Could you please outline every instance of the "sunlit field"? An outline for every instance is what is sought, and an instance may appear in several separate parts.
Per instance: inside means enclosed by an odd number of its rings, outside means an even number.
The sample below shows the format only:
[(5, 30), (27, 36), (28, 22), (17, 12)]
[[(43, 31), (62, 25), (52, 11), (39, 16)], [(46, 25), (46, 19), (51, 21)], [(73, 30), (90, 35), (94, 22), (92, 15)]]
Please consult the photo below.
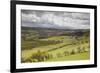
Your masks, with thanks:
[(70, 30), (54, 29), (46, 29), (36, 28), (22, 27), (21, 36), (21, 62), (23, 63), (40, 62), (48, 62), (65, 61), (69, 61), (82, 60), (86, 60), (90, 59), (90, 37), (89, 32), (90, 34), (89, 30)]

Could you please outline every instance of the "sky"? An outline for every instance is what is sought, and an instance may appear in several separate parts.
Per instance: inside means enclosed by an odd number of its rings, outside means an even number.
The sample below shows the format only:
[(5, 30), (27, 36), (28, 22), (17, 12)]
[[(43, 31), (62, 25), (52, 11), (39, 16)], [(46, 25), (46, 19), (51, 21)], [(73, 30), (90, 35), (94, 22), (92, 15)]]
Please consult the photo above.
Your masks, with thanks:
[(84, 13), (80, 12), (82, 13), (78, 12), (69, 12), (55, 11), (47, 11), (33, 10), (21, 10), (21, 26), (28, 27), (36, 27), (47, 28), (51, 28), (66, 29), (89, 29), (90, 27), (90, 14), (88, 13)]

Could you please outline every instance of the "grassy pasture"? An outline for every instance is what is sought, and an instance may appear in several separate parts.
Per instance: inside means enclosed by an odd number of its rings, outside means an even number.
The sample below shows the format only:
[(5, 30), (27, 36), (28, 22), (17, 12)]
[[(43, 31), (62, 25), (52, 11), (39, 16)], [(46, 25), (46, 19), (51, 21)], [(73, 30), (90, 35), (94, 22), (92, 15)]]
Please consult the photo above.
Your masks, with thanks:
[[(85, 32), (81, 35), (83, 36), (78, 36), (72, 35), (74, 36), (69, 35), (71, 36), (67, 35), (52, 35), (54, 36), (41, 35), (38, 30), (27, 29), (26, 31), (26, 29), (22, 29), (23, 30), (22, 33), (21, 39), (22, 37), (21, 44), (21, 59), (22, 63), (33, 62), (44, 62), (42, 61), (46, 62), (51, 61), (49, 62), (54, 61), (67, 61), (82, 60), (86, 60), (90, 58), (90, 54), (89, 49), (90, 51), (89, 44), (89, 37), (88, 32)], [(49, 34), (48, 32), (47, 34)], [(42, 38), (40, 37), (42, 36)], [(50, 33), (50, 30), (49, 31)]]

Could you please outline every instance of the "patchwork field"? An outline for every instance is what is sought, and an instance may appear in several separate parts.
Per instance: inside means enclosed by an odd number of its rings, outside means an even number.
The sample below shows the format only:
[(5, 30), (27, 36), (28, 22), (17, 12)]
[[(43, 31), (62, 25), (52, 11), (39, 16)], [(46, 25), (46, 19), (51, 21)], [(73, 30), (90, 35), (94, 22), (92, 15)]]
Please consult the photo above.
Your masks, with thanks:
[(64, 30), (58, 29), (60, 30), (56, 29), (48, 29), (32, 28), (26, 27), (28, 28), (22, 27), (21, 38), (21, 61), (22, 63), (39, 62), (44, 62), (61, 61), (68, 61), (81, 60), (85, 60), (90, 59), (90, 45), (89, 30)]

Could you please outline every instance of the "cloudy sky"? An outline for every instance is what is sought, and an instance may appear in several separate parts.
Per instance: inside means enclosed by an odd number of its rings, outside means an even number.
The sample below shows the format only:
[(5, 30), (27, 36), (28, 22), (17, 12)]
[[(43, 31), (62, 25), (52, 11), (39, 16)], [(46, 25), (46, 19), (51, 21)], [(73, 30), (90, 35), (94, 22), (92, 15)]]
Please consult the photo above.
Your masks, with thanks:
[(51, 11), (46, 11), (32, 10), (21, 10), (21, 24), (22, 26), (31, 27), (38, 27), (47, 28), (51, 28), (66, 29), (89, 29), (90, 25), (90, 14), (89, 13), (85, 13), (71, 12), (65, 12)]

